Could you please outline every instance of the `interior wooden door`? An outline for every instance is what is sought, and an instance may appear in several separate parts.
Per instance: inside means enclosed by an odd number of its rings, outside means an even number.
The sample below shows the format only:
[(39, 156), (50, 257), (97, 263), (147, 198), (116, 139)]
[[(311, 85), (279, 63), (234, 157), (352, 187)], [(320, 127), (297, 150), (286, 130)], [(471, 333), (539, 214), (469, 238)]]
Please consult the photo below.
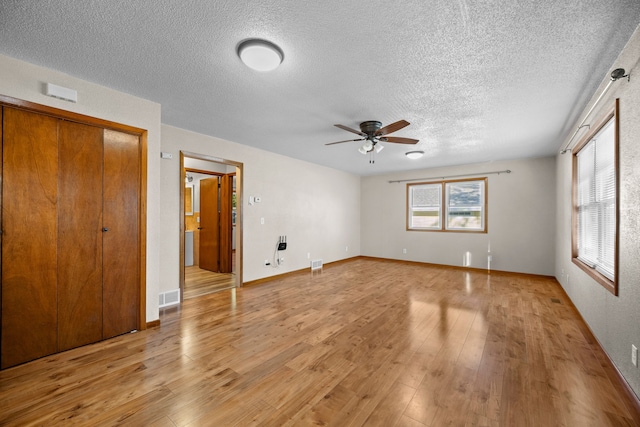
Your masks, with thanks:
[(200, 180), (200, 222), (199, 267), (214, 272), (219, 272), (219, 212), (218, 203), (219, 177)]
[(140, 281), (138, 269), (140, 248), (138, 219), (139, 214), (140, 160), (138, 136), (111, 130), (104, 130), (104, 179), (103, 256), (103, 338), (108, 338), (138, 329), (139, 309), (139, 291)]
[(2, 296), (1, 368), (5, 368), (57, 352), (57, 229), (58, 165), (57, 120), (47, 116), (4, 107), (3, 111), (2, 142)]
[(58, 313), (58, 351), (62, 351), (102, 340), (103, 315), (102, 302), (103, 271), (102, 259), (103, 141), (101, 128), (60, 120), (59, 127), (58, 218), (58, 289), (57, 293)]
[(220, 177), (220, 241), (219, 245), (220, 249), (220, 256), (219, 271), (222, 273), (232, 273), (232, 232), (233, 228), (232, 219), (232, 206), (233, 184), (233, 175), (228, 174)]

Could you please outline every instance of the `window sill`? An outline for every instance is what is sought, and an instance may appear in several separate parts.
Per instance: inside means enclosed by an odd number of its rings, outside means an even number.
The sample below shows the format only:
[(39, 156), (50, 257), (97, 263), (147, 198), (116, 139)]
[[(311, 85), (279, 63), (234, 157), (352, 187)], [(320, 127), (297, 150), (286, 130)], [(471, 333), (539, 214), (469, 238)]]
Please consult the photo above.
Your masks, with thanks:
[(618, 290), (616, 281), (612, 281), (593, 268), (589, 266), (581, 261), (576, 257), (572, 258), (573, 263), (586, 273), (599, 284), (614, 295), (618, 297)]
[(444, 229), (436, 229), (416, 228), (406, 228), (406, 231), (430, 232), (435, 232), (458, 233), (467, 233), (482, 234), (486, 234), (488, 230), (473, 230), (451, 229), (450, 230)]

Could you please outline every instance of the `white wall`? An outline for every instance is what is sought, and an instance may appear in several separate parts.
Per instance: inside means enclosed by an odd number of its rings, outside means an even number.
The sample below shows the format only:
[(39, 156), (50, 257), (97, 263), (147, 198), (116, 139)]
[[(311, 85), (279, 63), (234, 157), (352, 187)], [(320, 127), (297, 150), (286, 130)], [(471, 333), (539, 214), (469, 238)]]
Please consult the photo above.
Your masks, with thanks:
[[(619, 271), (618, 276), (619, 296), (612, 295), (571, 262), (571, 179), (572, 157), (570, 153), (558, 155), (557, 170), (557, 215), (556, 266), (555, 275), (603, 347), (638, 396), (640, 392), (640, 369), (631, 363), (631, 344), (640, 348), (640, 217), (638, 210), (640, 203), (640, 68), (640, 27), (638, 27), (627, 45), (610, 69), (623, 68), (631, 75), (629, 82), (625, 79), (613, 83), (610, 89), (587, 119), (586, 124), (593, 124), (612, 108), (615, 98), (620, 98), (619, 149), (619, 215)], [(601, 93), (609, 79), (605, 77), (592, 101)], [(585, 133), (581, 132), (574, 143)]]
[[(147, 299), (146, 315), (147, 321), (158, 319), (158, 285), (159, 281), (158, 248), (162, 236), (158, 234), (160, 189), (159, 184), (159, 157), (161, 109), (159, 104), (107, 88), (52, 70), (0, 55), (0, 94), (85, 115), (148, 130), (147, 223), (147, 262), (146, 273)], [(45, 96), (43, 92), (43, 87), (46, 82), (78, 90), (78, 103), (72, 103)]]
[[(245, 282), (310, 267), (306, 253), (310, 253), (311, 259), (322, 258), (325, 263), (360, 255), (360, 177), (343, 172), (224, 140), (192, 132), (162, 124), (162, 151), (173, 153), (173, 159), (161, 161), (161, 185), (163, 190), (161, 198), (161, 233), (164, 237), (160, 243), (161, 262), (160, 266), (161, 292), (177, 288), (179, 283), (179, 221), (180, 151), (201, 154), (242, 163), (244, 167), (243, 208), (243, 278)], [(272, 260), (276, 242), (280, 235), (287, 235), (288, 249), (280, 254), (286, 259), (280, 268), (264, 267), (264, 259)], [(248, 196), (259, 196), (262, 201), (253, 205), (248, 204)], [(259, 221), (262, 217), (265, 222), (263, 226)]]
[[(487, 253), (490, 242), (492, 258), (491, 269), (545, 275), (554, 275), (555, 195), (555, 158), (544, 158), (506, 161), (438, 168), (362, 178), (361, 242), (363, 255), (448, 265), (462, 266), (466, 251), (471, 253), (471, 267), (487, 269)], [(512, 170), (510, 174), (488, 175), (488, 233), (406, 231), (406, 183), (388, 183), (389, 180), (440, 177), (455, 175), (505, 170)]]

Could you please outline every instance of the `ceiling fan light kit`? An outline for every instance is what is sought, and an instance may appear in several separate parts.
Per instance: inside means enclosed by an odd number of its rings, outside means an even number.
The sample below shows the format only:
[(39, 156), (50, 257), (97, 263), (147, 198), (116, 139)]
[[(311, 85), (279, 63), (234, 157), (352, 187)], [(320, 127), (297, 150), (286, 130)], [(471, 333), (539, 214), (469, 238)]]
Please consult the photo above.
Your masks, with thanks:
[(254, 70), (262, 72), (267, 72), (275, 69), (283, 62), (284, 55), (281, 49), (273, 43), (266, 40), (258, 39), (248, 39), (241, 42), (237, 48), (237, 54), (245, 65)]
[(411, 124), (403, 119), (383, 127), (381, 121), (365, 121), (360, 124), (360, 131), (336, 123), (334, 126), (361, 136), (361, 138), (334, 142), (325, 144), (326, 145), (331, 145), (355, 141), (365, 141), (358, 151), (362, 154), (371, 153), (370, 163), (374, 164), (373, 154), (382, 151), (384, 147), (381, 142), (405, 144), (417, 144), (419, 140), (401, 137), (385, 136), (399, 130)]
[(417, 159), (421, 158), (424, 154), (424, 151), (417, 150), (415, 151), (410, 151), (405, 153), (406, 156), (410, 159)]

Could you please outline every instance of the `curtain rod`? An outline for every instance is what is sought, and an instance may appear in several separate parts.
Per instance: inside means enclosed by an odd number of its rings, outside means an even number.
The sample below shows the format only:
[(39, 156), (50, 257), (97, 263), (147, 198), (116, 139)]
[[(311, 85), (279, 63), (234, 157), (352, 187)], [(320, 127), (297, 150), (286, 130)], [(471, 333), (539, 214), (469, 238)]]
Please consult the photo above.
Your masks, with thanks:
[(577, 128), (572, 136), (564, 147), (560, 152), (560, 154), (564, 154), (572, 149), (572, 142), (575, 137), (578, 133), (583, 127), (590, 127), (590, 125), (585, 125), (586, 120), (587, 120), (594, 109), (598, 104), (602, 98), (607, 92), (613, 83), (614, 82), (622, 78), (627, 77), (627, 80), (630, 81), (630, 75), (625, 73), (625, 69), (619, 68), (613, 71), (610, 76), (610, 79), (606, 86), (602, 92), (596, 100), (591, 106), (584, 118), (580, 124)]
[(445, 176), (440, 176), (425, 178), (421, 178), (398, 180), (391, 180), (387, 183), (401, 183), (415, 181), (422, 181), (438, 179), (465, 177), (473, 176), (488, 175), (496, 174), (498, 175), (502, 173), (510, 173), (513, 171), (506, 169), (508, 170), (486, 172), (466, 174), (453, 175)]

